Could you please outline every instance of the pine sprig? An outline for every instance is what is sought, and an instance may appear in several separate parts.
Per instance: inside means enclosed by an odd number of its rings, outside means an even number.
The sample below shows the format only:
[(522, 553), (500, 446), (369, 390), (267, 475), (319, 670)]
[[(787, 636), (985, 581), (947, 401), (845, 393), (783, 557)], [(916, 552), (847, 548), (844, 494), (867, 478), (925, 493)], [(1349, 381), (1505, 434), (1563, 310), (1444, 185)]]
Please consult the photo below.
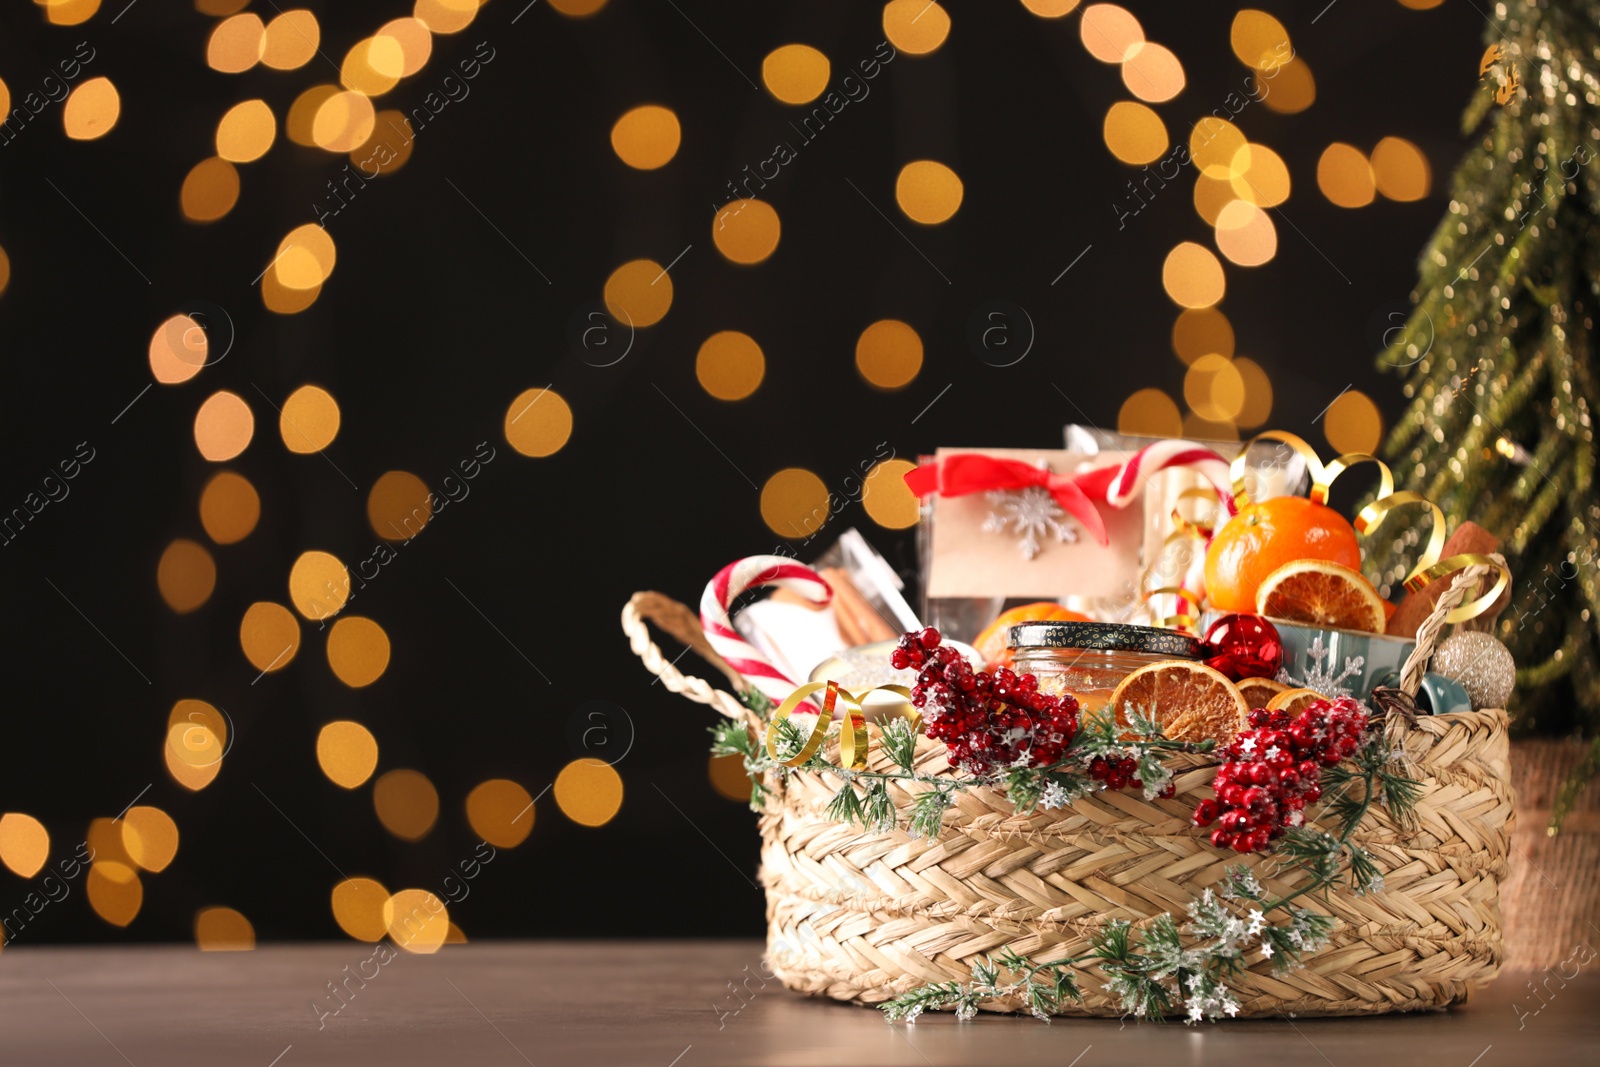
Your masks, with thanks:
[(1061, 1012), (1068, 1000), (1081, 1000), (1081, 994), (1066, 961), (1035, 964), (1008, 947), (997, 954), (978, 957), (970, 964), (970, 980), (965, 982), (953, 981), (926, 985), (878, 1006), (888, 1021), (912, 1022), (925, 1011), (954, 1007), (958, 1019), (972, 1019), (983, 1002), (1010, 997), (1019, 997), (1031, 1014), (1046, 1022)]

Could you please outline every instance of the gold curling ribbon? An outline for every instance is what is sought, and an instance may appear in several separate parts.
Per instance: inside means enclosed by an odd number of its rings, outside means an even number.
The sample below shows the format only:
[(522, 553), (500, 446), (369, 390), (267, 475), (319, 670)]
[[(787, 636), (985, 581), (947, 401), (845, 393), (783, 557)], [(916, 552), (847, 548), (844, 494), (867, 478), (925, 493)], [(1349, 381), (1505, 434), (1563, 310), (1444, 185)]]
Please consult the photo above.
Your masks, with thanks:
[(1484, 555), (1467, 553), (1440, 560), (1446, 540), (1444, 513), (1435, 503), (1410, 490), (1395, 491), (1392, 471), (1383, 461), (1367, 453), (1344, 454), (1324, 465), (1308, 443), (1290, 432), (1273, 430), (1264, 432), (1244, 442), (1230, 469), (1236, 506), (1242, 508), (1251, 503), (1245, 479), (1248, 449), (1258, 441), (1277, 441), (1287, 445), (1305, 462), (1312, 480), (1309, 498), (1315, 503), (1326, 504), (1332, 483), (1348, 469), (1368, 462), (1377, 465), (1381, 484), (1374, 500), (1358, 513), (1352, 525), (1363, 536), (1374, 530), (1391, 511), (1404, 505), (1421, 504), (1429, 510), (1433, 518), (1427, 546), (1402, 584), (1414, 594), (1438, 579), (1475, 564), (1492, 566), (1498, 575), (1491, 590), (1449, 612), (1445, 621), (1458, 624), (1486, 612), (1510, 581), (1510, 569)]
[[(909, 704), (911, 693), (908, 687), (891, 684), (876, 686), (857, 695), (842, 689), (836, 681), (810, 683), (800, 686), (783, 701), (774, 713), (768, 727), (765, 746), (769, 756), (786, 766), (797, 767), (809, 760), (822, 746), (837, 706), (843, 705), (840, 739), (840, 766), (852, 770), (865, 770), (870, 743), (867, 723), (861, 704), (872, 692), (887, 691), (904, 698), (907, 706), (893, 710), (895, 716), (908, 718), (914, 731), (921, 727), (921, 716)], [(810, 735), (798, 753), (787, 760), (781, 760), (776, 749), (777, 725), (789, 717), (805, 699), (820, 690), (827, 690), (823, 706)]]
[[(1192, 487), (1179, 493), (1171, 513), (1173, 531), (1164, 539), (1155, 559), (1147, 564), (1140, 580), (1140, 587), (1147, 585), (1155, 569), (1173, 545), (1192, 540), (1204, 545), (1208, 543), (1214, 531), (1214, 525), (1208, 522), (1184, 517), (1178, 506), (1185, 500), (1201, 500), (1218, 508), (1217, 494), (1210, 488)], [(1173, 595), (1187, 602), (1193, 612), (1199, 612), (1203, 598), (1181, 585), (1169, 585), (1143, 591), (1142, 598), (1147, 606), (1155, 596)], [(1179, 609), (1174, 615), (1156, 616), (1158, 625), (1164, 628), (1185, 630), (1198, 635), (1198, 621), (1195, 615)], [(1150, 614), (1157, 615), (1153, 606)]]

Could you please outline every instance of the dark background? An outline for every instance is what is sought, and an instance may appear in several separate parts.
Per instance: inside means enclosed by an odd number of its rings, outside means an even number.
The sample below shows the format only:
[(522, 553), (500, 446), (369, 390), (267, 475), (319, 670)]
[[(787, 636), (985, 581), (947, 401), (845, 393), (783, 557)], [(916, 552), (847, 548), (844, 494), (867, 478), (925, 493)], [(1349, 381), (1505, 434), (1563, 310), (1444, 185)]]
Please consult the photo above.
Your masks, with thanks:
[[(903, 457), (945, 445), (1058, 447), (1065, 422), (1113, 424), (1125, 396), (1148, 384), (1182, 395), (1160, 262), (1178, 240), (1210, 241), (1182, 179), (1118, 234), (1113, 207), (1130, 175), (1100, 141), (1104, 110), (1127, 91), (1078, 41), (1077, 17), (1040, 21), (1014, 1), (950, 0), (951, 37), (933, 56), (900, 55), (763, 193), (784, 221), (781, 247), (766, 264), (737, 268), (712, 248), (709, 221), (730, 177), (767, 156), (798, 113), (747, 83), (772, 47), (801, 40), (831, 56), (834, 82), (882, 41), (879, 4), (616, 0), (585, 21), (497, 0), (379, 105), (409, 109), (482, 40), (497, 51), (471, 89), (418, 135), (414, 157), (328, 222), (340, 259), (317, 304), (295, 317), (267, 313), (252, 282), (346, 158), (289, 143), (280, 119), (300, 90), (337, 77), (321, 57), (295, 72), (215, 73), (203, 61), (213, 20), (174, 0), (111, 1), (84, 27), (48, 27), (32, 4), (10, 4), (0, 27), (0, 71), (16, 100), (85, 39), (122, 94), (122, 119), (103, 140), (67, 141), (55, 107), (0, 150), (0, 237), (14, 272), (0, 303), (3, 362), (0, 503), (8, 511), (83, 440), (96, 460), (0, 556), (6, 625), (0, 808), (42, 818), (56, 858), (71, 853), (91, 818), (115, 815), (139, 793), (178, 820), (182, 847), (165, 873), (145, 876), (144, 910), (125, 931), (98, 920), (79, 891), (28, 926), (26, 941), (190, 940), (195, 909), (221, 903), (243, 911), (262, 939), (340, 937), (327, 898), (341, 871), (429, 889), (476, 844), (461, 802), (479, 780), (509, 776), (537, 795), (575, 754), (567, 727), (585, 700), (612, 701), (635, 727), (621, 814), (599, 830), (573, 825), (544, 797), (529, 841), (498, 856), (450, 915), (470, 936), (756, 934), (762, 922), (754, 815), (713, 791), (705, 770), (709, 710), (664, 693), (628, 652), (616, 616), (631, 592), (654, 587), (691, 603), (718, 566), (777, 543), (759, 515), (757, 487), (781, 467), (805, 466), (833, 487), (885, 440)], [(1307, 5), (1270, 1), (1319, 82), (1315, 105), (1291, 117), (1252, 104), (1238, 124), (1287, 159), (1295, 184), (1275, 261), (1251, 271), (1229, 267), (1225, 313), (1276, 389), (1272, 423), (1326, 446), (1312, 419), (1351, 383), (1395, 413), (1399, 384), (1372, 367), (1385, 313), (1404, 306), (1417, 252), (1443, 212), (1485, 21), (1469, 2), (1417, 13), (1388, 0)], [(333, 678), (311, 625), (294, 664), (259, 681), (238, 647), (238, 619), (253, 600), (285, 601), (289, 564), (309, 547), (355, 562), (373, 551), (365, 491), (387, 469), (437, 479), (484, 440), (499, 457), (357, 600), (394, 641), (392, 666), (370, 689), (350, 690)], [(257, 411), (256, 440), (234, 464), (262, 493), (262, 524), (240, 545), (214, 547), (219, 585), (201, 611), (177, 617), (157, 594), (156, 559), (175, 536), (204, 540), (195, 503), (211, 472), (191, 439), (194, 409), (217, 388), (235, 390)], [(334, 717), (365, 722), (381, 743), (380, 769), (418, 768), (440, 788), (440, 823), (420, 844), (396, 841), (376, 821), (369, 788), (340, 790), (316, 767), (315, 732)], [(1245, 78), (1227, 43), (1233, 5), (1130, 1), (1150, 37), (1179, 53), (1189, 87), (1160, 111), (1175, 138)], [(620, 262), (644, 256), (665, 264), (692, 243), (673, 271), (673, 308), (615, 367), (590, 367), (569, 349), (569, 325)], [(176, 194), (229, 105), (259, 95), (280, 115), (279, 139), (264, 160), (244, 166), (241, 203), (222, 221), (199, 227), (182, 219)], [(1433, 195), (1418, 203), (1337, 209), (1316, 190), (1315, 161), (1329, 141), (1371, 146), (1391, 133), (1417, 142), (1433, 163)], [(226, 308), (239, 332), (231, 355), (184, 386), (151, 388), (114, 426), (111, 421), (151, 381), (145, 351), (157, 323), (198, 299)], [(216, 783), (193, 795), (167, 779), (160, 757), (168, 709), (185, 696), (224, 706), (238, 737)], [(856, 335), (883, 316), (911, 322), (927, 345), (922, 374), (903, 392), (875, 392), (853, 369)], [(694, 352), (718, 329), (748, 331), (766, 351), (767, 379), (744, 403), (713, 401), (695, 382)], [(561, 453), (534, 461), (506, 447), (501, 421), (517, 392), (549, 383), (573, 405), (576, 429)], [(609, 148), (610, 127), (627, 108), (653, 100), (675, 109), (684, 129), (678, 157), (654, 173), (626, 169)], [(961, 212), (943, 227), (918, 228), (894, 209), (893, 176), (916, 157), (946, 161), (966, 182)], [(344, 427), (324, 458), (286, 453), (269, 406), (309, 380), (339, 399)], [(1027, 308), (1039, 337), (1027, 360), (1003, 370), (979, 361), (964, 336), (972, 310), (996, 297)], [(408, 3), (310, 4), (334, 60)], [(857, 525), (910, 577), (914, 536), (876, 528), (853, 503), (830, 526)], [(880, 205), (952, 282), (943, 280), (846, 182)], [(17, 906), (31, 885), (0, 871), (0, 911)], [(1094, 249), (1053, 288), (1050, 281), (1089, 243)], [(911, 424), (948, 382), (957, 387)]]

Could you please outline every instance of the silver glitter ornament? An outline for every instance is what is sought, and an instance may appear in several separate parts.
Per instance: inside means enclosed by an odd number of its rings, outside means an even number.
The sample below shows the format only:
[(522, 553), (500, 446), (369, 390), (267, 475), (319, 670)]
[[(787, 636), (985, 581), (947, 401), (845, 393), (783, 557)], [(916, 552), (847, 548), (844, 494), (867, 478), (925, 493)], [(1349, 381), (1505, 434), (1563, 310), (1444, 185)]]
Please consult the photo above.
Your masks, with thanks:
[(1458, 632), (1444, 641), (1436, 648), (1429, 670), (1459, 682), (1466, 690), (1474, 709), (1504, 708), (1514, 686), (1515, 664), (1512, 654), (1503, 643), (1488, 632)]

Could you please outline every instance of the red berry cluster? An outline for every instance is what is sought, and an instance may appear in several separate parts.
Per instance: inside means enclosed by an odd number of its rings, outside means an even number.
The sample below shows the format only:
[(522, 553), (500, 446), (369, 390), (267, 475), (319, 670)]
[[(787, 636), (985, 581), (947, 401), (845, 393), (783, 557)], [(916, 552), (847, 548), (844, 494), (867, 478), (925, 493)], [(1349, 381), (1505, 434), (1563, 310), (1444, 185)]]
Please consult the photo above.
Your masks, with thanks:
[(1001, 668), (993, 672), (975, 671), (958, 649), (943, 644), (939, 632), (933, 628), (904, 634), (889, 659), (895, 669), (916, 669), (919, 675), (912, 689), (912, 704), (923, 711), (929, 737), (945, 742), (952, 764), (980, 777), (1009, 766), (1045, 767), (1057, 764), (1077, 731), (1079, 704), (1074, 696), (1040, 693), (1036, 677)]
[(1220, 766), (1213, 783), (1216, 799), (1201, 800), (1192, 818), (1195, 826), (1219, 825), (1209, 834), (1212, 845), (1244, 853), (1260, 851), (1289, 828), (1302, 824), (1304, 806), (1320, 799), (1320, 769), (1336, 764), (1357, 752), (1369, 718), (1359, 702), (1347, 697), (1331, 701), (1318, 699), (1293, 720), (1283, 711), (1253, 710), (1249, 716), (1250, 729), (1240, 732), (1221, 753), (1229, 760)]

